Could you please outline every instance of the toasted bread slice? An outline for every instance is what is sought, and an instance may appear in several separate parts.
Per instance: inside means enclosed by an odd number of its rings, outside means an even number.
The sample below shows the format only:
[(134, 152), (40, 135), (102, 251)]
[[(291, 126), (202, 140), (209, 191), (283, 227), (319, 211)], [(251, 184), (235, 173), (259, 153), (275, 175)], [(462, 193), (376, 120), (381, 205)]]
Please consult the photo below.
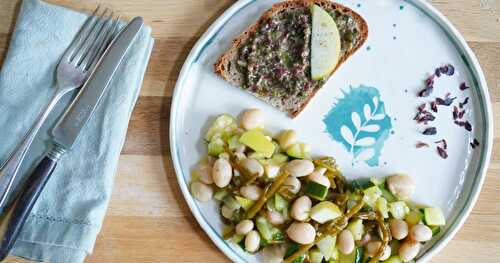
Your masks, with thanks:
[[(292, 0), (279, 3), (274, 5), (259, 18), (258, 21), (234, 39), (231, 48), (219, 58), (219, 59), (214, 65), (214, 72), (235, 86), (241, 87), (250, 93), (272, 105), (282, 111), (287, 112), (290, 116), (295, 117), (302, 111), (326, 81), (337, 69), (346, 60), (357, 50), (361, 47), (368, 37), (368, 28), (367, 24), (363, 18), (352, 10), (342, 5), (326, 0)], [(340, 32), (342, 40), (341, 54), (337, 65), (327, 78), (319, 82), (315, 82), (311, 79), (309, 63), (310, 59), (310, 49), (308, 41), (304, 41), (303, 46), (305, 53), (293, 55), (297, 58), (308, 56), (303, 60), (297, 62), (303, 62), (304, 66), (302, 73), (309, 82), (304, 90), (297, 90), (301, 85), (295, 84), (297, 88), (290, 90), (277, 90), (277, 92), (271, 92), (267, 90), (262, 91), (258, 84), (262, 82), (251, 83), (251, 87), (248, 86), (248, 75), (244, 71), (250, 69), (241, 69), (247, 66), (246, 61), (241, 62), (241, 50), (245, 45), (250, 46), (255, 50), (259, 45), (253, 44), (259, 33), (264, 32), (264, 27), (268, 24), (275, 23), (270, 19), (279, 19), (283, 17), (287, 19), (294, 18), (292, 12), (304, 12), (304, 14), (309, 16), (309, 23), (311, 23), (311, 15), (309, 9), (312, 4), (319, 5), (330, 13), (336, 22)], [(273, 79), (273, 89), (279, 89), (285, 85), (280, 85), (279, 80)], [(310, 37), (310, 31), (303, 29), (304, 38)], [(271, 63), (270, 61), (263, 59), (259, 64)], [(282, 45), (279, 42), (273, 44)]]

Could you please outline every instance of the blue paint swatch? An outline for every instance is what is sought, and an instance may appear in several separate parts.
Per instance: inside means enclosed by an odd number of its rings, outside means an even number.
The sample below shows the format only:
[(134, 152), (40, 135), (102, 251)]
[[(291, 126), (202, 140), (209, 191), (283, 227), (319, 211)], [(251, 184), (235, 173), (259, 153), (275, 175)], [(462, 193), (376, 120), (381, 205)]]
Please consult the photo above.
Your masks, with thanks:
[(381, 100), (379, 91), (374, 87), (362, 85), (356, 88), (350, 87), (347, 92), (343, 91), (343, 98), (338, 99), (338, 101), (325, 116), (323, 121), (326, 125), (326, 131), (333, 140), (343, 145), (352, 158), (352, 164), (363, 161), (371, 167), (379, 165), (379, 159), (384, 143), (388, 138), (392, 128), (391, 118), (386, 114), (384, 102)]

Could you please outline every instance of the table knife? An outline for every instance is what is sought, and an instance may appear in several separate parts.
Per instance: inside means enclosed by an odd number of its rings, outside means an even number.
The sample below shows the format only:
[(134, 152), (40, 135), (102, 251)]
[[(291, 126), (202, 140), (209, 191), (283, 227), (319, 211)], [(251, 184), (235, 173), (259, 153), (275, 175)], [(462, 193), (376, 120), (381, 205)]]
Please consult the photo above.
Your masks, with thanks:
[(105, 52), (94, 72), (93, 71), (73, 102), (52, 130), (51, 136), (53, 144), (51, 149), (39, 163), (29, 178), (25, 189), (10, 211), (6, 222), (2, 222), (4, 234), (0, 244), (0, 261), (6, 257), (12, 248), (21, 230), (35, 203), (57, 165), (58, 162), (63, 155), (72, 148), (82, 131), (93, 114), (129, 48), (138, 34), (143, 25), (143, 19), (140, 17), (136, 17), (119, 33)]

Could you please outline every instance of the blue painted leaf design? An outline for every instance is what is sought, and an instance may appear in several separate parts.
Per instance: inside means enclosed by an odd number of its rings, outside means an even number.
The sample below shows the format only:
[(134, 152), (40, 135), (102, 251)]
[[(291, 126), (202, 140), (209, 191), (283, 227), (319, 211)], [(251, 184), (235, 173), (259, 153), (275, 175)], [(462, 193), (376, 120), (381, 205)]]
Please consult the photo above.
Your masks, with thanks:
[(341, 133), (343, 138), (349, 145), (353, 145), (354, 143), (354, 137), (352, 131), (346, 126), (342, 126), (341, 129)]
[(355, 146), (359, 146), (366, 147), (372, 146), (377, 141), (372, 137), (365, 137), (360, 139), (356, 141), (355, 142)]
[(356, 129), (360, 129), (361, 125), (361, 120), (359, 114), (356, 112), (352, 112), (351, 116), (352, 122), (354, 125)]
[[(380, 130), (380, 126), (376, 124), (371, 124), (373, 125), (368, 125), (361, 127), (361, 131), (370, 132), (376, 132)], [(372, 119), (373, 121), (373, 118)]]
[(338, 99), (336, 104), (332, 108), (329, 113), (325, 115), (323, 121), (326, 125), (326, 130), (332, 139), (342, 144), (351, 156), (354, 163), (360, 161), (364, 162), (370, 166), (374, 166), (378, 165), (382, 147), (389, 136), (392, 128), (391, 119), (386, 113), (384, 103), (380, 98), (380, 93), (376, 88), (362, 85), (356, 88), (350, 87), (347, 91), (343, 91), (343, 97)]

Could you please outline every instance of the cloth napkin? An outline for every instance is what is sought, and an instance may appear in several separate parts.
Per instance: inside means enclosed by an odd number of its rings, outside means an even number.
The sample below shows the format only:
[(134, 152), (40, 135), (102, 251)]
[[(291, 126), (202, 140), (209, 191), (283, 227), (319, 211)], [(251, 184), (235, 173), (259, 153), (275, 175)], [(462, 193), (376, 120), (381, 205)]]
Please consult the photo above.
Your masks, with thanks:
[[(93, 116), (71, 151), (64, 155), (33, 209), (11, 253), (30, 260), (36, 261), (82, 263), (86, 256), (91, 253), (102, 223), (112, 191), (114, 177), (119, 157), (125, 138), (130, 116), (137, 99), (153, 45), (150, 27), (144, 27), (130, 49), (106, 93)], [(0, 72), (0, 163), (6, 160), (8, 155), (20, 141), (55, 92), (55, 69), (61, 57), (86, 19), (87, 15), (35, 0), (23, 0), (8, 50)], [(76, 93), (68, 95), (58, 106), (42, 129), (21, 169), (21, 178), (26, 178), (30, 172), (50, 146), (49, 131)]]

